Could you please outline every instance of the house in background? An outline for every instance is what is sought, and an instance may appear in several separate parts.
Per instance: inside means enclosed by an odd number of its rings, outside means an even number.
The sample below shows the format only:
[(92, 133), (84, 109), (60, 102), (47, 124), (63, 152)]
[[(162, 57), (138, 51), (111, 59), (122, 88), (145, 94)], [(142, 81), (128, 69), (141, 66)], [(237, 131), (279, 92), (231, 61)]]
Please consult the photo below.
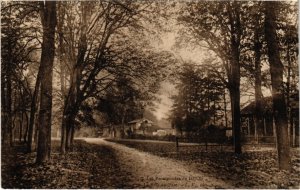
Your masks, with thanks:
[(138, 119), (128, 122), (128, 126), (125, 127), (125, 132), (127, 136), (131, 136), (129, 135), (134, 134), (149, 136), (160, 136), (173, 135), (175, 134), (175, 130), (171, 128), (171, 124), (170, 126), (163, 120), (159, 120), (158, 123), (154, 123), (154, 122), (146, 118), (140, 118), (142, 119)]
[(157, 124), (153, 121), (144, 117), (142, 118), (133, 120), (129, 122), (125, 125), (116, 125), (108, 124), (101, 126), (97, 132), (98, 136), (114, 138), (136, 138), (136, 134), (138, 137), (139, 135), (144, 136), (158, 136), (175, 135), (175, 129), (171, 128), (171, 125), (168, 125), (168, 123), (160, 121)]
[[(263, 112), (262, 111), (263, 123), (263, 133), (259, 135), (255, 121), (255, 101), (252, 102), (245, 107), (241, 111), (241, 127), (243, 137), (246, 142), (256, 142), (275, 143), (275, 134), (276, 136), (275, 125), (273, 116), (272, 101), (272, 97), (265, 97), (262, 102)], [(299, 93), (290, 96), (291, 108), (290, 123), (289, 128), (290, 142), (292, 146), (299, 146)]]
[(125, 127), (125, 134), (126, 132), (129, 137), (132, 134), (148, 135), (152, 135), (152, 134), (156, 129), (156, 128), (153, 121), (150, 120), (145, 118), (141, 118), (139, 119), (138, 119), (128, 122), (128, 126)]

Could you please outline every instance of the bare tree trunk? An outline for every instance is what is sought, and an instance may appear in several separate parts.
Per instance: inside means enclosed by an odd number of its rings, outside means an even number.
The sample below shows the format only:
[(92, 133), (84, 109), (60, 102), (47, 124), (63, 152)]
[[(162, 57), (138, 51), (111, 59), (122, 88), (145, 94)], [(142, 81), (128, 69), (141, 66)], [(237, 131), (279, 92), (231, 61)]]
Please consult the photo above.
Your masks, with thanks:
[(278, 155), (279, 169), (283, 169), (288, 170), (291, 168), (290, 161), (290, 150), (288, 132), (288, 123), (286, 106), (284, 94), (283, 75), (283, 71), (284, 67), (280, 59), (280, 56), (278, 44), (276, 30), (276, 15), (275, 10), (277, 10), (278, 6), (277, 2), (265, 2), (265, 36), (267, 44), (269, 61), (270, 65), (271, 80), (272, 86), (273, 107), (273, 111), (275, 122), (276, 127), (277, 147)]
[(237, 88), (229, 90), (230, 92), (231, 105), (232, 121), (233, 137), (234, 143), (235, 153), (240, 154), (242, 153), (241, 146), (241, 141), (240, 122), (240, 94)]
[(224, 99), (224, 110), (225, 124), (226, 130), (228, 127), (228, 122), (227, 113), (227, 109), (226, 94), (226, 90), (224, 87), (223, 101)]
[(231, 29), (230, 40), (230, 54), (231, 52), (230, 61), (230, 69), (228, 69), (228, 86), (230, 97), (231, 102), (232, 124), (234, 148), (236, 154), (242, 154), (241, 140), (240, 117), (240, 46), (241, 36), (242, 30), (240, 20), (240, 11), (238, 5), (234, 1), (232, 5), (227, 4), (227, 10), (229, 14), (229, 21)]
[(71, 125), (74, 125), (70, 122), (72, 122), (70, 118), (69, 121), (69, 122), (67, 126), (66, 141), (66, 151), (70, 151), (71, 149), (72, 134), (73, 126)]
[[(5, 107), (4, 111), (5, 117), (5, 122), (3, 140), (4, 146), (10, 147), (11, 145), (12, 147), (12, 129), (13, 131), (12, 124), (12, 83), (11, 79), (12, 80), (11, 76), (12, 68), (11, 68), (13, 63), (12, 60), (12, 51), (11, 42), (8, 42), (8, 47), (9, 61), (5, 64), (6, 72), (5, 74), (6, 78), (6, 90), (4, 95), (6, 99), (6, 102), (4, 102)], [(11, 21), (9, 21), (8, 26), (10, 29), (11, 25)], [(10, 9), (10, 16), (11, 14), (11, 7)]]
[(239, 154), (242, 153), (241, 144), (241, 140), (240, 119), (240, 74), (239, 55), (239, 51), (238, 46), (234, 41), (232, 44), (232, 52), (233, 54), (231, 66), (232, 67), (231, 72), (231, 76), (232, 78), (230, 84), (230, 89), (229, 89), (231, 100), (232, 120), (234, 143), (235, 149), (235, 153)]
[(6, 81), (6, 92), (5, 97), (6, 95), (5, 109), (5, 121), (3, 140), (4, 146), (12, 146), (12, 129), (13, 131), (12, 122), (12, 115), (11, 104), (12, 106), (11, 93), (12, 90), (11, 85), (10, 67), (11, 66), (7, 66)]
[(291, 65), (290, 52), (290, 48), (291, 48), (289, 44), (288, 43), (287, 50), (287, 60), (288, 64), (287, 79), (287, 95), (286, 102), (288, 110), (287, 109), (288, 125), (288, 133), (290, 145), (293, 145), (293, 140), (291, 134), (293, 130), (292, 131), (293, 124), (292, 111), (291, 113), (292, 107), (290, 104), (290, 99), (291, 83), (291, 79), (290, 81), (291, 75)]
[[(58, 22), (57, 27), (59, 43), (58, 50), (58, 54), (60, 65), (60, 77), (61, 89), (62, 99), (65, 103), (66, 101), (66, 87), (65, 82), (66, 74), (65, 70), (66, 64), (64, 57), (65, 50), (63, 40), (63, 28), (65, 11), (64, 2), (59, 2), (58, 5)], [(60, 152), (63, 154), (65, 154), (66, 150), (66, 132), (67, 134), (66, 127), (67, 124), (66, 117), (63, 112), (61, 128), (61, 143)]]
[(31, 146), (35, 148), (32, 150), (36, 150), (36, 146), (38, 141), (38, 133), (39, 127), (38, 116), (39, 110), (40, 112), (40, 108), (38, 108), (37, 111), (38, 113), (36, 113), (36, 118), (38, 119), (35, 120), (34, 129), (34, 137), (33, 141), (34, 139), (34, 144), (33, 145), (35, 146)]
[(28, 152), (32, 152), (33, 133), (34, 131), (35, 117), (37, 108), (38, 98), (39, 91), (40, 87), (41, 79), (41, 64), (37, 75), (37, 77), (34, 92), (32, 98), (31, 104), (30, 117), (28, 129), (28, 137), (27, 150)]
[(71, 113), (69, 114), (64, 114), (63, 117), (64, 119), (62, 125), (65, 125), (61, 127), (63, 128), (61, 129), (65, 129), (64, 134), (62, 137), (61, 142), (61, 154), (64, 154), (65, 152), (70, 150), (72, 145), (72, 131), (74, 127), (75, 115), (74, 117)]
[(19, 102), (20, 100), (19, 104), (21, 108), (20, 112), (21, 116), (20, 119), (21, 117), (20, 122), (20, 126), (19, 141), (22, 142), (22, 141), (24, 126), (27, 126), (25, 125), (24, 124), (24, 116), (26, 112), (26, 105), (25, 94), (23, 94), (22, 89), (20, 86), (19, 88), (20, 95)]
[(6, 103), (6, 84), (5, 80), (6, 74), (5, 72), (6, 68), (6, 64), (3, 63), (1, 66), (3, 73), (1, 73), (1, 141), (2, 145), (6, 144), (6, 140), (7, 132), (7, 120)]
[(87, 50), (87, 40), (86, 36), (87, 24), (86, 25), (87, 17), (87, 8), (86, 4), (81, 4), (82, 6), (82, 20), (83, 20), (79, 42), (78, 47), (78, 52), (77, 56), (76, 63), (74, 63), (70, 76), (70, 85), (67, 97), (64, 106), (64, 111), (63, 116), (67, 122), (63, 122), (62, 125), (62, 129), (63, 131), (65, 127), (66, 129), (66, 134), (65, 139), (61, 139), (66, 141), (67, 142), (63, 142), (62, 141), (61, 146), (65, 145), (65, 148), (61, 147), (61, 153), (65, 153), (63, 151), (70, 149), (72, 138), (72, 130), (74, 130), (74, 124), (75, 118), (79, 109), (79, 106), (82, 101), (79, 94), (80, 94), (80, 83), (82, 75), (83, 64), (85, 55)]
[[(9, 64), (8, 69), (9, 67), (8, 71), (7, 86), (7, 117), (8, 115), (7, 125), (8, 129), (9, 143), (10, 146), (13, 146), (13, 128), (14, 123), (13, 122), (12, 105), (12, 86), (11, 81), (12, 83), (11, 74), (11, 67)], [(9, 63), (12, 64), (12, 63), (13, 62)]]
[[(262, 101), (263, 96), (261, 88), (262, 83), (261, 76), (261, 65), (260, 61), (261, 57), (261, 50), (262, 44), (260, 41), (259, 36), (259, 32), (260, 28), (258, 28), (255, 30), (254, 39), (254, 44), (255, 64), (255, 123), (257, 131), (258, 136), (257, 137), (258, 139), (259, 134), (265, 135), (264, 132), (263, 114)], [(257, 20), (259, 19), (258, 17)]]
[(26, 112), (27, 111), (24, 112), (26, 120), (25, 130), (23, 138), (23, 140), (26, 144), (27, 143), (28, 129), (29, 120), (28, 122), (28, 116)]
[(61, 145), (60, 150), (61, 154), (65, 154), (66, 150), (66, 145), (67, 133), (66, 122), (66, 118), (63, 114), (62, 122), (61, 131)]
[(52, 2), (47, 1), (45, 2), (40, 2), (42, 11), (41, 16), (42, 16), (43, 32), (43, 39), (41, 61), (41, 72), (42, 76), (41, 81), (41, 97), (39, 117), (39, 128), (38, 141), (37, 154), (36, 163), (42, 163), (48, 161), (50, 158), (50, 154), (51, 140), (49, 140), (49, 135), (51, 138), (51, 122), (52, 100), (52, 82), (53, 64), (55, 53), (55, 38), (56, 16), (56, 2), (52, 1)]
[(122, 124), (121, 129), (121, 138), (124, 138), (125, 136), (125, 122), (126, 112), (126, 108), (124, 104), (123, 113), (122, 111), (122, 115), (121, 126)]
[(86, 43), (86, 39), (85, 35), (82, 35), (79, 44), (80, 50), (78, 53), (77, 57), (77, 61), (74, 65), (74, 67), (71, 72), (70, 79), (70, 85), (68, 94), (65, 101), (64, 107), (63, 118), (68, 122), (63, 122), (62, 125), (62, 130), (66, 131), (66, 135), (64, 140), (67, 142), (61, 142), (61, 146), (65, 145), (65, 148), (61, 147), (61, 153), (65, 153), (62, 151), (65, 151), (69, 149), (71, 142), (71, 131), (74, 126), (73, 126), (75, 118), (76, 114), (77, 116), (78, 108), (75, 106), (82, 100), (79, 100), (80, 86), (82, 66), (82, 62), (83, 62), (87, 47)]
[(73, 147), (74, 143), (73, 145), (74, 141), (75, 127), (73, 127), (75, 126), (71, 127), (70, 140), (70, 150), (73, 151)]
[(21, 118), (19, 124), (20, 122), (19, 126), (20, 125), (19, 131), (20, 129), (19, 134), (19, 141), (22, 142), (23, 128), (23, 121), (24, 119), (23, 114), (23, 110), (21, 113)]
[(65, 150), (68, 151), (69, 151), (70, 143), (71, 136), (70, 133), (71, 135), (71, 130), (70, 126), (67, 126), (66, 131), (66, 137)]

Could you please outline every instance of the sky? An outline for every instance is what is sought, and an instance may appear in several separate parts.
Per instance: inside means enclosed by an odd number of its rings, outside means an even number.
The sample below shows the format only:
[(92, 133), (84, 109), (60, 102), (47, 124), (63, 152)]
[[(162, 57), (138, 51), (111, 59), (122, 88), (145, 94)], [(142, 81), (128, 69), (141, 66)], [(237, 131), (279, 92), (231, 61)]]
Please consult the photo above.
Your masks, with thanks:
[[(174, 50), (176, 49), (172, 46), (174, 46), (176, 39), (176, 30), (173, 30), (173, 32), (166, 33), (161, 36), (162, 40), (161, 43), (157, 42), (153, 42), (153, 46), (154, 46), (159, 49), (172, 52), (177, 56), (179, 60), (185, 61), (189, 61), (190, 60), (196, 63), (201, 64), (201, 60), (206, 57), (205, 56), (205, 50), (201, 49), (191, 49), (183, 48)], [(161, 87), (157, 95), (157, 96), (160, 100), (159, 102), (155, 102), (156, 110), (154, 114), (157, 118), (158, 119), (167, 118), (170, 113), (171, 108), (173, 103), (171, 99), (170, 98), (171, 96), (176, 94), (177, 92), (175, 86), (167, 80), (161, 83)]]
[[(183, 61), (192, 61), (197, 64), (202, 64), (202, 60), (206, 58), (208, 51), (202, 48), (183, 48), (174, 50), (174, 46), (176, 38), (176, 30), (173, 30), (173, 32), (166, 33), (161, 36), (163, 42), (159, 43), (153, 42), (153, 46), (159, 49), (168, 51), (173, 52), (177, 57)], [(158, 120), (164, 118), (168, 118), (172, 107), (173, 101), (169, 98), (173, 95), (176, 95), (177, 91), (174, 85), (167, 80), (161, 83), (161, 87), (157, 95), (160, 101), (154, 102), (156, 109), (154, 113)], [(241, 96), (241, 105), (242, 107), (248, 103), (254, 100), (254, 88), (250, 87), (250, 91), (243, 92), (251, 95), (247, 95)], [(270, 89), (262, 88), (263, 94), (265, 97), (271, 95)], [(269, 69), (264, 67), (263, 69)]]

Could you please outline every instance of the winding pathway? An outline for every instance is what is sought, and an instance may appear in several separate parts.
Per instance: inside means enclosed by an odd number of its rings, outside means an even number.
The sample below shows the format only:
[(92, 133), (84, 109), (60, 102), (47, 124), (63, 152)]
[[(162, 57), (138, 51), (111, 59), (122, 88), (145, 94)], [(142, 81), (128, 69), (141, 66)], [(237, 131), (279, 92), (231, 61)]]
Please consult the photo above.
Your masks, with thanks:
[(86, 142), (95, 144), (104, 145), (112, 148), (115, 152), (122, 167), (132, 174), (132, 178), (129, 183), (134, 183), (130, 185), (136, 188), (231, 188), (233, 187), (219, 179), (217, 179), (207, 176), (203, 173), (195, 173), (188, 165), (184, 165), (182, 162), (160, 157), (144, 152), (115, 143), (106, 141), (102, 139), (96, 138), (88, 138), (83, 140), (87, 141)]

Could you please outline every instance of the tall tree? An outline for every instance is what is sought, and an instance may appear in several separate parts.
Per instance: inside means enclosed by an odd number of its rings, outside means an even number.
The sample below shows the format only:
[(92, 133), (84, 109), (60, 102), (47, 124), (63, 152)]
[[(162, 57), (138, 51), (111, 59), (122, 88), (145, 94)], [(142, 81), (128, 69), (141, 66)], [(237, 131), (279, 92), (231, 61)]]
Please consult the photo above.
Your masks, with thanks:
[(255, 118), (256, 125), (255, 125), (257, 130), (256, 131), (257, 134), (264, 134), (263, 125), (263, 119), (262, 112), (263, 114), (262, 100), (263, 96), (262, 91), (262, 80), (261, 67), (262, 47), (263, 43), (262, 40), (263, 32), (262, 21), (260, 20), (261, 16), (261, 11), (256, 11), (256, 15), (255, 12), (253, 16), (254, 26), (254, 36), (253, 43), (254, 57), (255, 55), (254, 62), (254, 67), (255, 71), (254, 72), (255, 84), (254, 88), (255, 92), (255, 114), (256, 120)]
[[(75, 20), (80, 21), (77, 29), (78, 33), (71, 33), (71, 40), (66, 43), (71, 45), (66, 48), (71, 51), (66, 53), (73, 56), (70, 60), (71, 64), (70, 73), (70, 82), (64, 107), (63, 116), (62, 127), (66, 132), (66, 136), (62, 136), (62, 142), (61, 151), (63, 154), (70, 145), (70, 137), (73, 132), (73, 124), (82, 103), (93, 95), (106, 89), (112, 78), (107, 76), (107, 74), (117, 75), (117, 73), (127, 68), (125, 62), (118, 62), (119, 56), (115, 57), (110, 55), (112, 49), (120, 45), (114, 43), (112, 37), (119, 34), (124, 38), (132, 31), (136, 30), (141, 32), (143, 29), (142, 25), (148, 22), (147, 18), (141, 22), (140, 18), (143, 18), (142, 14), (147, 8), (151, 7), (152, 2), (146, 2), (140, 3), (129, 1), (109, 1), (107, 2), (79, 2), (73, 3), (72, 7), (80, 13)], [(98, 11), (89, 11), (93, 9)], [(65, 35), (66, 39), (70, 38)]]
[(255, 137), (258, 141), (258, 134), (264, 135), (263, 120), (262, 112), (263, 114), (262, 100), (263, 96), (262, 89), (262, 62), (264, 54), (263, 43), (264, 45), (264, 26), (263, 13), (262, 8), (263, 10), (262, 2), (253, 2), (252, 5), (247, 8), (249, 19), (245, 23), (245, 36), (244, 41), (242, 44), (244, 50), (241, 55), (241, 64), (242, 70), (242, 77), (244, 77), (252, 83), (254, 87), (255, 109)]
[[(2, 125), (3, 133), (2, 140), (12, 143), (12, 129), (13, 123), (12, 118), (16, 119), (22, 116), (21, 112), (25, 112), (28, 105), (28, 101), (21, 101), (21, 99), (25, 100), (31, 96), (30, 82), (30, 78), (26, 71), (31, 64), (34, 63), (33, 55), (39, 46), (35, 35), (33, 34), (36, 29), (32, 18), (35, 7), (32, 3), (26, 2), (19, 3), (13, 2), (7, 2), (2, 4), (1, 11), (1, 23), (2, 29), (1, 38), (2, 44), (1, 42), (2, 51), (1, 56), (2, 60), (1, 65), (1, 84), (2, 91), (1, 95), (2, 99)], [(13, 91), (18, 96), (12, 96)], [(28, 23), (33, 24), (29, 28)], [(23, 93), (23, 97), (19, 95)]]
[(42, 50), (40, 66), (41, 78), (41, 97), (39, 117), (39, 127), (38, 141), (37, 154), (36, 163), (42, 163), (50, 159), (51, 143), (51, 123), (52, 101), (52, 81), (53, 65), (55, 53), (55, 38), (56, 16), (56, 2), (52, 1), (53, 2), (48, 1), (44, 2), (40, 2), (41, 19), (43, 28), (43, 35)]
[(246, 19), (245, 2), (239, 2), (236, 1), (232, 2), (192, 2), (186, 3), (186, 9), (182, 10), (178, 20), (189, 29), (185, 30), (186, 34), (190, 34), (192, 37), (191, 41), (202, 47), (206, 47), (214, 52), (221, 59), (226, 72), (228, 81), (224, 83), (228, 88), (231, 102), (232, 120), (232, 125), (234, 140), (235, 152), (239, 154), (242, 152), (241, 145), (240, 113), (240, 57), (244, 26), (243, 25)]
[[(61, 141), (61, 152), (64, 153), (69, 148), (72, 134), (74, 131), (73, 125), (81, 104), (87, 97), (85, 97), (95, 76), (103, 69), (103, 65), (105, 65), (103, 58), (105, 47), (113, 31), (118, 28), (119, 21), (123, 19), (120, 12), (118, 16), (114, 15), (119, 7), (111, 3), (102, 3), (98, 4), (94, 2), (79, 2), (80, 21), (80, 25), (79, 29), (80, 33), (77, 48), (78, 46), (77, 58), (75, 54), (74, 36), (69, 43), (71, 45), (69, 54), (72, 55), (70, 60), (71, 64), (70, 75), (70, 85), (64, 105), (62, 128), (63, 133)], [(99, 38), (93, 39), (87, 34), (94, 30), (96, 27), (99, 31)], [(99, 10), (94, 16), (87, 10), (97, 5), (99, 6)], [(84, 69), (88, 69), (85, 75), (83, 75)], [(91, 52), (96, 56), (91, 59)], [(76, 10), (78, 4), (74, 3), (75, 8)], [(93, 43), (97, 43), (96, 47)]]
[[(13, 61), (13, 57), (12, 53), (13, 51), (13, 47), (16, 43), (14, 34), (15, 32), (12, 28), (12, 21), (11, 17), (12, 13), (11, 7), (9, 8), (7, 22), (3, 22), (8, 24), (6, 26), (4, 29), (4, 34), (6, 34), (7, 38), (8, 39), (5, 39), (5, 35), (2, 39), (3, 43), (2, 47), (3, 50), (7, 50), (7, 52), (2, 52), (2, 57), (4, 61), (2, 62), (1, 67), (2, 72), (3, 72), (1, 76), (2, 86), (1, 84), (2, 90), (1, 88), (2, 94), (2, 106), (1, 104), (2, 112), (2, 140), (5, 146), (11, 146), (13, 141), (12, 136), (12, 72), (14, 64)], [(1, 18), (2, 22), (4, 21)], [(4, 45), (5, 48), (3, 48)]]
[(299, 74), (298, 61), (298, 22), (295, 18), (299, 15), (297, 15), (297, 6), (298, 6), (296, 2), (286, 2), (281, 4), (280, 9), (281, 14), (277, 16), (278, 23), (277, 25), (277, 29), (283, 32), (277, 32), (277, 35), (280, 48), (280, 57), (282, 62), (284, 66), (284, 78), (286, 78), (286, 82), (284, 81), (286, 99), (286, 103), (288, 112), (288, 119), (289, 131), (288, 129), (291, 144), (295, 145), (296, 136), (295, 135), (295, 130), (298, 126), (294, 123), (297, 112), (297, 108), (291, 102), (292, 96), (299, 94), (299, 90), (297, 86), (299, 80), (298, 79)]
[(279, 2), (264, 2), (265, 11), (265, 38), (267, 43), (269, 63), (270, 63), (270, 68), (272, 88), (273, 108), (273, 112), (275, 121), (276, 129), (277, 144), (278, 158), (279, 168), (289, 170), (291, 166), (290, 165), (290, 152), (288, 132), (288, 127), (287, 112), (284, 93), (283, 77), (283, 73), (284, 67), (281, 61), (279, 48), (276, 31), (276, 26), (277, 16), (279, 8)]
[(178, 73), (177, 89), (179, 90), (178, 94), (172, 97), (174, 102), (171, 119), (174, 126), (180, 130), (188, 132), (195, 132), (206, 125), (212, 123), (216, 123), (217, 118), (216, 116), (219, 110), (218, 102), (223, 98), (224, 86), (222, 82), (216, 74), (203, 67), (198, 68), (194, 65), (188, 64), (184, 64), (182, 68)]

